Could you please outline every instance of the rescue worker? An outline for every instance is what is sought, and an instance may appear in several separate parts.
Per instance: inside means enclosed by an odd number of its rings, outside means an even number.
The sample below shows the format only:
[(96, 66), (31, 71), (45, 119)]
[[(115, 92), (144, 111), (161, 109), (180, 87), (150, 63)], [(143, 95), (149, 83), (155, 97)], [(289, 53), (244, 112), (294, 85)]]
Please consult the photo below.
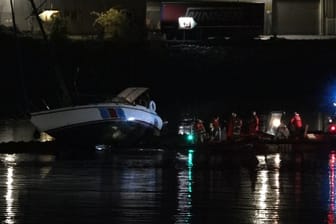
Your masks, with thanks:
[(221, 141), (221, 127), (220, 123), (219, 116), (217, 116), (213, 119), (212, 124), (213, 122), (214, 132), (214, 140)]
[(237, 115), (234, 111), (231, 115), (231, 119), (230, 117), (227, 128), (227, 136), (228, 140), (232, 140), (240, 136), (241, 132), (242, 125), (242, 121)]
[(241, 133), (241, 131), (243, 123), (241, 118), (239, 118), (237, 114), (235, 114), (233, 122), (233, 138), (237, 138), (240, 137)]
[(195, 128), (197, 136), (197, 140), (199, 143), (203, 143), (205, 139), (206, 133), (206, 131), (202, 120), (198, 119), (197, 120), (195, 124)]
[(253, 111), (251, 117), (249, 121), (249, 135), (256, 135), (259, 130), (259, 117), (257, 115), (256, 111)]
[(296, 139), (303, 137), (303, 126), (301, 117), (299, 113), (295, 112), (294, 111), (294, 116), (291, 118), (290, 123), (292, 130), (293, 137)]
[(289, 129), (288, 131), (287, 125), (283, 122), (285, 121), (281, 121), (281, 122), (277, 129), (276, 128), (275, 138), (278, 139), (288, 139), (288, 138), (290, 134)]
[(214, 127), (212, 122), (210, 122), (209, 125), (209, 141), (213, 141), (214, 139)]
[(276, 130), (275, 133), (275, 138), (278, 139), (288, 139), (290, 135), (290, 131), (287, 125), (288, 123), (285, 118), (286, 118), (286, 112), (282, 112), (282, 115), (280, 120), (280, 124)]

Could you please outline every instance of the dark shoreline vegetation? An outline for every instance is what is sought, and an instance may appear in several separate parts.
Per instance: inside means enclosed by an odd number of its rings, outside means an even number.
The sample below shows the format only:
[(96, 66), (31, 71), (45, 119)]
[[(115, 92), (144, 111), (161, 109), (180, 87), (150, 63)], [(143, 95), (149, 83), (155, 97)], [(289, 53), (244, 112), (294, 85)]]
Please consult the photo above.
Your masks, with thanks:
[(267, 110), (303, 110), (316, 111), (325, 110), (328, 106), (327, 88), (335, 73), (334, 53), (336, 49), (336, 40), (286, 40), (282, 39), (254, 40), (239, 39), (207, 42), (150, 41), (132, 42), (118, 42), (94, 40), (63, 40), (46, 42), (40, 39), (34, 39), (27, 37), (20, 37), (16, 39), (14, 35), (0, 34), (2, 58), (2, 79), (1, 94), (3, 105), (0, 117), (24, 117), (28, 111), (42, 109), (47, 105), (52, 108), (63, 104), (63, 98), (57, 75), (62, 76), (75, 104), (106, 99), (128, 86), (146, 86), (151, 89), (153, 98), (157, 103), (158, 111), (164, 118), (175, 117), (185, 113), (192, 113), (210, 117), (217, 113), (228, 113), (232, 111)]

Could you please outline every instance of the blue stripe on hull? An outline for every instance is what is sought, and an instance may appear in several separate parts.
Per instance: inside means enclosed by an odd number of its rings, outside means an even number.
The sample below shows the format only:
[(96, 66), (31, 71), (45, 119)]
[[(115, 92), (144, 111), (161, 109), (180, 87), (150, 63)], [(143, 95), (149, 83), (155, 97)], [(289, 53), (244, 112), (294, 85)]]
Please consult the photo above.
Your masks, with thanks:
[[(99, 110), (102, 117), (104, 119), (116, 118), (116, 117), (122, 120), (125, 120), (126, 118), (125, 111), (124, 113), (123, 109), (116, 107), (118, 108), (112, 108), (100, 107)], [(115, 113), (116, 114), (111, 114), (111, 113)], [(114, 111), (111, 111), (112, 110)]]
[(120, 119), (125, 120), (126, 118), (126, 116), (124, 112), (121, 108), (117, 108), (115, 109), (117, 114), (117, 115)]
[(100, 107), (99, 110), (101, 115), (103, 119), (109, 119), (110, 118), (110, 114), (107, 108)]

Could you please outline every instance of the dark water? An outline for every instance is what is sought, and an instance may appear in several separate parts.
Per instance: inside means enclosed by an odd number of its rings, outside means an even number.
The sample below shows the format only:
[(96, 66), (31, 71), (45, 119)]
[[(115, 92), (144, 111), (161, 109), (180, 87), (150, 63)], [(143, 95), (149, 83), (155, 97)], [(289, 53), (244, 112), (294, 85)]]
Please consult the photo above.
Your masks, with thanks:
[(253, 165), (251, 158), (246, 159), (244, 154), (221, 153), (204, 155), (192, 149), (177, 151), (167, 151), (159, 149), (133, 149), (126, 152), (100, 151), (85, 156), (80, 153), (68, 153), (52, 155), (30, 154), (0, 154), (0, 217), (1, 223), (13, 224), (18, 223), (336, 223), (335, 210), (335, 172), (336, 150), (317, 149), (306, 153), (276, 153), (265, 156), (256, 156), (259, 164)]

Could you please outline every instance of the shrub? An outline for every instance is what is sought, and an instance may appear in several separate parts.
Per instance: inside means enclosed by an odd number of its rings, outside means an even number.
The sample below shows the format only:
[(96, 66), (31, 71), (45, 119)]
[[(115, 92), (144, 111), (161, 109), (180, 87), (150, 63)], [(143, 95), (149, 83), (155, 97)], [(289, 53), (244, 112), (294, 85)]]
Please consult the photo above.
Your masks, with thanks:
[(118, 40), (119, 39), (126, 39), (129, 32), (130, 22), (128, 16), (121, 10), (110, 8), (110, 9), (104, 12), (98, 13), (100, 12), (91, 12), (91, 14), (97, 17), (94, 21), (93, 26), (98, 30), (99, 34), (99, 36), (108, 39)]

